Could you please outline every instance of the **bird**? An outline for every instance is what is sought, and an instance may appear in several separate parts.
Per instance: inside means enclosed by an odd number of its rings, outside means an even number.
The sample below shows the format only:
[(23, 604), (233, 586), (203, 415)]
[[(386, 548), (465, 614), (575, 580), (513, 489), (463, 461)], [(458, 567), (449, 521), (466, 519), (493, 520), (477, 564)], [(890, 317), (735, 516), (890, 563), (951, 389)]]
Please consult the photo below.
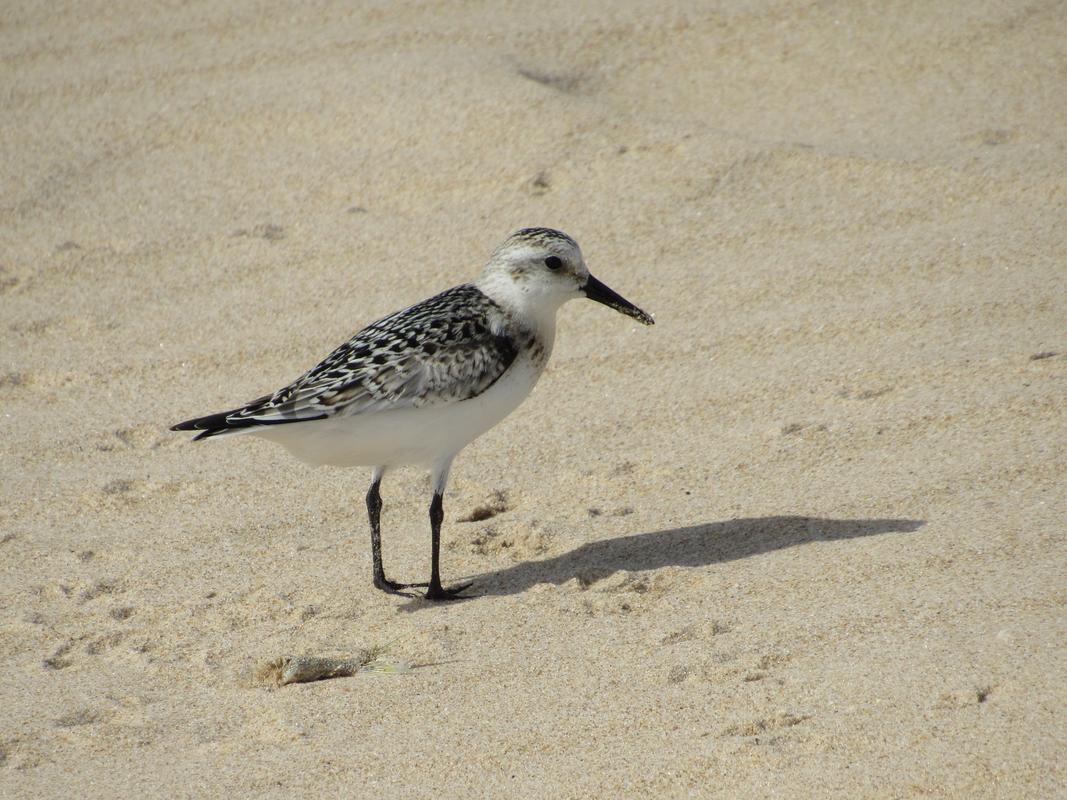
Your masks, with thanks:
[[(411, 596), (406, 590), (425, 587), (425, 599), (433, 601), (463, 599), (472, 582), (443, 587), (440, 575), (440, 543), (444, 492), (454, 458), (466, 446), (514, 411), (533, 389), (547, 363), (554, 344), (558, 309), (567, 301), (583, 297), (609, 307), (644, 324), (653, 325), (655, 319), (590, 274), (577, 241), (560, 230), (530, 226), (513, 232), (491, 253), (480, 276), (367, 325), (293, 382), (246, 405), (175, 424), (172, 431), (198, 431), (193, 440), (249, 434), (280, 444), (300, 460), (317, 465), (371, 467), (371, 483), (365, 498), (370, 528), (374, 587), (386, 592)], [(381, 482), (388, 469), (412, 465), (430, 470), (431, 571), (427, 583), (400, 583), (387, 579), (383, 566), (381, 540)]]

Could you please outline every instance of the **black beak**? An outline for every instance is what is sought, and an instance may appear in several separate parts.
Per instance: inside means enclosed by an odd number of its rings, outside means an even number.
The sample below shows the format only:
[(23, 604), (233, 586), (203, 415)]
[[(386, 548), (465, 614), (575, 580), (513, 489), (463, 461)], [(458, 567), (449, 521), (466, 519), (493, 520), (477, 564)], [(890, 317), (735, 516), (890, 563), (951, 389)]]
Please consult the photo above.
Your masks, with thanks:
[(654, 318), (618, 294), (590, 274), (583, 290), (586, 296), (590, 299), (605, 305), (637, 320), (646, 325), (654, 325)]

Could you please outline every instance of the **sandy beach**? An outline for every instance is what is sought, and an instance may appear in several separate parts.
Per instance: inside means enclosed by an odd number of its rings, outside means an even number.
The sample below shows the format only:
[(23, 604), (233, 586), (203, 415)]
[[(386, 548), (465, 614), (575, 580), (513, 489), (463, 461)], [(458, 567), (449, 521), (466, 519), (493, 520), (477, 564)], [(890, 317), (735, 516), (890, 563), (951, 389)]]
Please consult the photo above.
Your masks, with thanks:
[[(659, 797), (1054, 798), (1067, 788), (1067, 3), (636, 2), (486, 3), (6, 3), (0, 15), (0, 479), (0, 798), (222, 797), (515, 798)], [(458, 456), (445, 500), (442, 565), (447, 581), (472, 580), (476, 599), (439, 605), (374, 590), (364, 500), (370, 470), (313, 469), (252, 436), (193, 444), (169, 425), (252, 400), (289, 382), (368, 322), (477, 275), (491, 250), (514, 228), (547, 225), (573, 234), (597, 277), (657, 317), (651, 329), (585, 300), (564, 306), (550, 367), (524, 406)], [(429, 480), (416, 470), (388, 475), (382, 490), (386, 569), (399, 580), (427, 580)], [(285, 655), (357, 657), (371, 648), (410, 670), (273, 686), (263, 669)]]

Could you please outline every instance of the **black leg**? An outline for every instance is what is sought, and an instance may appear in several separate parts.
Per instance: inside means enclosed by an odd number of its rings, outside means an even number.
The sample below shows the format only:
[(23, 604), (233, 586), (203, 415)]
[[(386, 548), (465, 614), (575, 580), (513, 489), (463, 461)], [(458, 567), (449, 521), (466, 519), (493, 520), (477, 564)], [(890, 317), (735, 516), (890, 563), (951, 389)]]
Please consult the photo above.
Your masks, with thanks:
[(366, 502), (371, 530), (371, 537), (373, 568), (373, 582), (375, 587), (390, 593), (398, 593), (400, 589), (408, 588), (409, 584), (402, 584), (391, 581), (386, 578), (384, 572), (381, 550), (380, 515), (382, 507), (380, 492), (381, 477), (376, 473), (366, 497)]
[(439, 564), (440, 536), (440, 527), (443, 520), (443, 499), (440, 494), (434, 493), (429, 512), (430, 517), (432, 542), (431, 547), (431, 576), (428, 589), (439, 594), (442, 590), (440, 580)]
[(445, 589), (442, 586), (440, 580), (439, 558), (440, 542), (440, 529), (443, 518), (443, 503), (441, 493), (434, 492), (429, 514), (430, 516), (432, 541), (431, 548), (431, 576), (425, 597), (431, 600), (444, 600), (463, 599), (460, 593), (471, 585), (470, 582)]

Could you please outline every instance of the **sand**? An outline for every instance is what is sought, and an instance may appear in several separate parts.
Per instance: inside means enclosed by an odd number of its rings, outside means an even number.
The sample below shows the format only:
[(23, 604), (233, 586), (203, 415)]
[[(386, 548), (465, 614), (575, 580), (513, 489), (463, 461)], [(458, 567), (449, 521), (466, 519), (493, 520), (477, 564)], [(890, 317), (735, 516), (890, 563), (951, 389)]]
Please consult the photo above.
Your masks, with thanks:
[[(1067, 5), (1060, 3), (571, 2), (530, 9), (520, 3), (251, 4), (5, 3), (0, 26), (0, 456), (0, 794), (4, 797), (1052, 797), (1065, 791), (1067, 325)], [(192, 444), (168, 425), (255, 398), (293, 378), (370, 320), (476, 275), (491, 247), (522, 225), (556, 225), (578, 238), (595, 275), (658, 317), (652, 329), (588, 302), (565, 306), (551, 366), (527, 404), (458, 457), (445, 504), (444, 577), (474, 580), (477, 599), (438, 606), (372, 589), (362, 470), (311, 469), (253, 438)], [(399, 580), (426, 580), (429, 552), (427, 478), (414, 472), (390, 475), (383, 488), (386, 568)], [(284, 656), (356, 658), (371, 649), (412, 668), (279, 687), (255, 678)]]

